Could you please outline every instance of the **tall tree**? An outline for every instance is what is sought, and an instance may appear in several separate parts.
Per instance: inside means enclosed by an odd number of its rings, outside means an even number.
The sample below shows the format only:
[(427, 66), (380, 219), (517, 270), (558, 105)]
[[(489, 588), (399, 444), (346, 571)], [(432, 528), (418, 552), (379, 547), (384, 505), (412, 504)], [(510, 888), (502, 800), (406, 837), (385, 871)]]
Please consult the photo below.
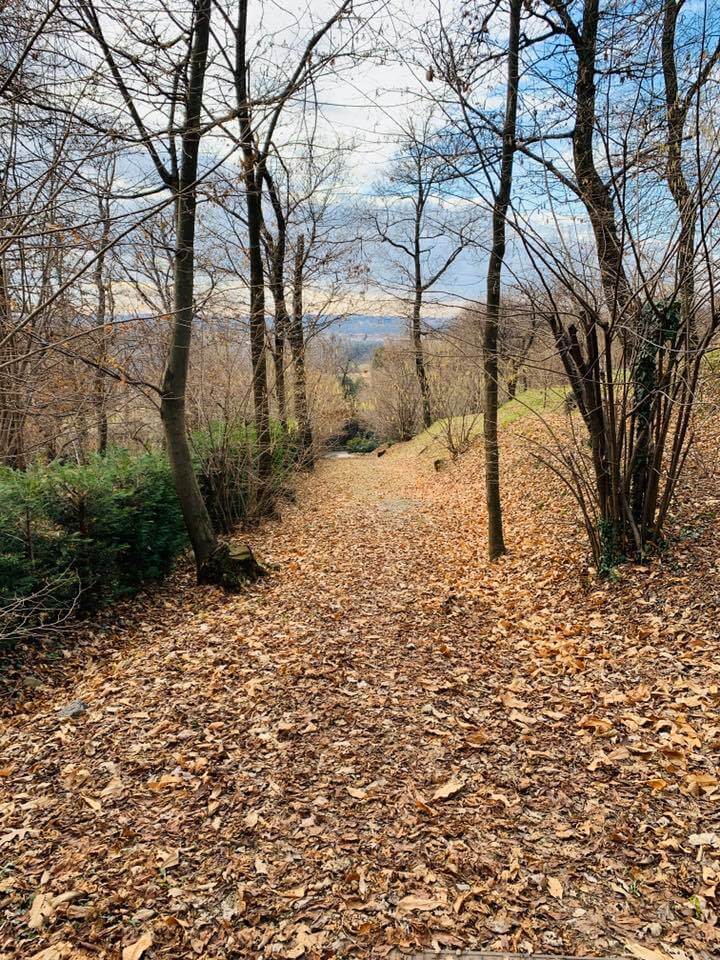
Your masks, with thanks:
[(506, 223), (511, 194), (516, 143), (519, 73), (519, 53), (522, 0), (510, 0), (507, 48), (507, 68), (505, 114), (502, 131), (502, 143), (499, 174), (492, 210), (492, 240), (487, 271), (486, 306), (483, 334), (484, 389), (484, 427), (485, 467), (489, 557), (493, 561), (505, 552), (500, 485), (500, 456), (498, 440), (498, 399), (499, 389), (498, 338), (500, 315), (502, 270), (506, 249)]

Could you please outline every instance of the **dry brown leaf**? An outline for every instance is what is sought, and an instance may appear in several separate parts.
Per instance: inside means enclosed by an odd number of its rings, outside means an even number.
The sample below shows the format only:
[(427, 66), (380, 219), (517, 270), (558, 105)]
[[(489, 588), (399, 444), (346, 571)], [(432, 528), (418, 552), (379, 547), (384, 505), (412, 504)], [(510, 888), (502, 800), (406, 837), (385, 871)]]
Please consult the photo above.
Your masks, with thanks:
[(413, 912), (429, 912), (446, 906), (446, 902), (438, 899), (429, 898), (412, 895), (407, 895), (400, 900), (397, 905), (397, 915), (401, 917)]
[(39, 893), (34, 897), (29, 914), (28, 926), (32, 929), (36, 930), (41, 928), (44, 924), (47, 918), (53, 914), (52, 898), (49, 894)]
[(434, 816), (436, 812), (420, 795), (415, 795), (414, 801), (416, 808), (429, 816)]
[(432, 796), (432, 801), (447, 799), (457, 794), (464, 788), (466, 781), (458, 777), (453, 777), (436, 789)]
[(632, 955), (640, 960), (673, 960), (668, 953), (656, 948), (649, 948), (633, 941), (626, 941), (625, 946)]
[(123, 948), (122, 953), (122, 960), (140, 960), (145, 952), (153, 944), (153, 938), (151, 932), (147, 931), (134, 943)]
[(72, 945), (67, 941), (63, 941), (45, 948), (31, 957), (30, 960), (70, 960), (73, 952)]
[(563, 900), (564, 891), (562, 883), (556, 878), (552, 877), (547, 877), (548, 891), (552, 897), (558, 900)]
[(150, 790), (154, 792), (159, 792), (163, 790), (171, 788), (182, 783), (182, 776), (171, 774), (165, 774), (157, 779), (152, 779), (148, 781), (147, 785)]
[(586, 716), (580, 721), (579, 726), (582, 729), (586, 729), (590, 730), (597, 735), (604, 735), (613, 729), (613, 723), (609, 719), (590, 716)]
[(715, 792), (720, 785), (720, 781), (713, 775), (704, 773), (691, 773), (686, 780), (686, 784), (690, 792), (695, 796), (699, 796), (705, 793), (710, 794)]

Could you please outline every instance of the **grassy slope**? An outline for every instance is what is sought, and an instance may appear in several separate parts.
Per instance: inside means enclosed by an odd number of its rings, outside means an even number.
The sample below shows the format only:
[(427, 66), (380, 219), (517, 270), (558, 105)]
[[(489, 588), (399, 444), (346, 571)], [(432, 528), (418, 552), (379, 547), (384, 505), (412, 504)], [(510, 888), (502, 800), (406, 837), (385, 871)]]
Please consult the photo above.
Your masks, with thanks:
[[(479, 413), (438, 420), (403, 446), (406, 452), (413, 455), (428, 453), (439, 455), (447, 452), (446, 440), (449, 429), (456, 438), (465, 432), (472, 440), (482, 435), (483, 423), (483, 415)], [(499, 412), (499, 427), (506, 427), (531, 413), (541, 415), (545, 412), (552, 412), (561, 404), (567, 393), (567, 387), (553, 387), (544, 389), (533, 389), (522, 392), (514, 399), (501, 406)]]

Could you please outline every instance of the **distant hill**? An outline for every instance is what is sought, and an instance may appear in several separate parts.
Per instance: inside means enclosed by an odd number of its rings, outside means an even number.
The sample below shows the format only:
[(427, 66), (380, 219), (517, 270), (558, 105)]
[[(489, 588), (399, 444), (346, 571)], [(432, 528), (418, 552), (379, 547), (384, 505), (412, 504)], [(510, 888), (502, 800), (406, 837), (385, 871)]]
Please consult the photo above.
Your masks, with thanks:
[[(379, 341), (408, 335), (408, 319), (395, 316), (383, 316), (358, 314), (349, 316), (338, 324), (337, 331), (338, 335), (353, 339), (364, 339)], [(448, 321), (445, 319), (423, 317), (423, 326), (441, 327)]]
[(347, 338), (380, 341), (405, 335), (407, 331), (407, 321), (397, 316), (374, 316), (358, 314), (349, 316), (338, 324), (337, 331), (338, 335)]

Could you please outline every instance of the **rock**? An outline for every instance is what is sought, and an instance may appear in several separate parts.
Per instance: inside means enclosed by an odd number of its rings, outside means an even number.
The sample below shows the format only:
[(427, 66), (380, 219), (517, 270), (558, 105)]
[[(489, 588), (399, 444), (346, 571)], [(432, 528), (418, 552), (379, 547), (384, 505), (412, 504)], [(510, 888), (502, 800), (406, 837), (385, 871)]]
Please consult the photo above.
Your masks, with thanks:
[(381, 457), (385, 455), (387, 453), (388, 449), (388, 445), (383, 445), (379, 447), (378, 447), (376, 451), (376, 453), (377, 457)]
[(63, 718), (70, 718), (85, 713), (88, 709), (87, 704), (80, 700), (76, 700), (59, 709), (58, 711), (58, 715)]

